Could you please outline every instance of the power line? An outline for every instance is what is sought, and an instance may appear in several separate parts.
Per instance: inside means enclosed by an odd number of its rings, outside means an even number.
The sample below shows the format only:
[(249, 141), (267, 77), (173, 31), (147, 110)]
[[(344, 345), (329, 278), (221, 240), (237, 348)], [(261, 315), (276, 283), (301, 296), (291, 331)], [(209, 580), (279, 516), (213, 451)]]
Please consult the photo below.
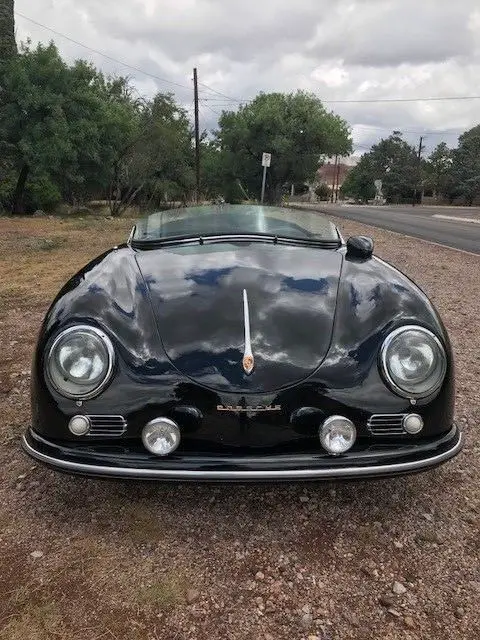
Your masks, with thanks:
[(357, 124), (349, 125), (354, 129), (380, 130), (391, 131), (399, 131), (402, 133), (418, 134), (429, 135), (453, 135), (457, 136), (462, 132), (466, 129), (460, 127), (455, 130), (438, 130), (434, 131), (420, 130), (414, 130), (406, 129), (398, 125), (387, 127), (373, 125)]
[(480, 99), (480, 96), (438, 96), (436, 97), (414, 98), (389, 98), (355, 99), (322, 100), (322, 102), (329, 104), (359, 103), (390, 103), (413, 102), (447, 101), (466, 100), (476, 100)]
[[(419, 102), (442, 101), (453, 101), (478, 100), (480, 99), (480, 95), (474, 95), (470, 96), (439, 96), (429, 97), (407, 98), (382, 98), (360, 99), (322, 99), (322, 102), (326, 104), (334, 104), (381, 103), (400, 103), (404, 102), (408, 103)], [(250, 100), (242, 100), (235, 98), (228, 98), (228, 102), (234, 102), (246, 104), (252, 101)], [(205, 100), (212, 101), (216, 101), (225, 103), (225, 100), (213, 97), (209, 97)]]
[(218, 116), (219, 116), (223, 115), (219, 112), (215, 110), (208, 104), (202, 99), (201, 102), (201, 104), (207, 108), (213, 113)]
[(225, 98), (229, 101), (241, 103), (245, 101), (242, 100), (237, 98), (234, 98), (223, 93), (222, 93), (206, 84), (201, 82), (199, 82), (200, 85), (224, 98)]
[[(479, 100), (480, 96), (473, 95), (471, 96), (439, 96), (429, 97), (407, 98), (382, 98), (360, 99), (322, 99), (322, 102), (326, 104), (371, 103), (400, 103), (404, 102), (408, 103), (419, 102), (442, 101), (452, 101)], [(203, 99), (213, 102), (217, 102), (223, 104), (236, 103), (248, 104), (253, 100), (243, 100), (236, 98), (231, 98), (227, 96), (224, 96), (225, 99), (213, 97), (207, 97)], [(219, 94), (223, 96), (225, 94)]]

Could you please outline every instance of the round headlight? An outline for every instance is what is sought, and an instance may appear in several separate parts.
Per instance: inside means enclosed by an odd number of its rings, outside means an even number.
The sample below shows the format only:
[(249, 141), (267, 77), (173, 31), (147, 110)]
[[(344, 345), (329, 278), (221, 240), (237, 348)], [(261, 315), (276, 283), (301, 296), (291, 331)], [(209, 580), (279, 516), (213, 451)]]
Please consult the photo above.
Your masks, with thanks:
[(180, 442), (180, 430), (177, 424), (173, 421), (167, 418), (157, 418), (148, 423), (143, 429), (142, 434), (142, 440), (146, 449), (152, 453), (159, 456), (165, 456), (173, 452), (178, 446)]
[(387, 336), (381, 348), (381, 365), (382, 371), (388, 383), (396, 393), (404, 397), (420, 398), (430, 395), (440, 388), (445, 376), (447, 363), (444, 349), (440, 341), (431, 331), (418, 326), (405, 326), (397, 329)]
[(68, 398), (85, 399), (97, 396), (110, 379), (113, 370), (114, 352), (113, 346), (107, 335), (95, 327), (84, 325), (77, 325), (62, 331), (54, 340), (49, 350), (46, 360), (46, 373), (51, 383), (58, 392)]
[(356, 438), (356, 429), (354, 424), (348, 419), (342, 416), (331, 416), (324, 421), (319, 430), (320, 441), (323, 448), (329, 453), (335, 455), (339, 455), (348, 451), (354, 445)]

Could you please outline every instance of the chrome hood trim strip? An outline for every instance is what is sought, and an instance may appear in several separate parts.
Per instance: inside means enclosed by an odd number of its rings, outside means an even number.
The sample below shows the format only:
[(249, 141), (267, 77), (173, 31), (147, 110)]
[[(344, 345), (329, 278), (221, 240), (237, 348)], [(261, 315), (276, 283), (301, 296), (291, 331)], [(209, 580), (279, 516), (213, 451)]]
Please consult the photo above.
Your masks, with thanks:
[(244, 351), (242, 364), (245, 372), (248, 376), (253, 370), (254, 364), (254, 360), (251, 346), (250, 325), (250, 321), (248, 299), (248, 295), (246, 289), (243, 289), (244, 322)]

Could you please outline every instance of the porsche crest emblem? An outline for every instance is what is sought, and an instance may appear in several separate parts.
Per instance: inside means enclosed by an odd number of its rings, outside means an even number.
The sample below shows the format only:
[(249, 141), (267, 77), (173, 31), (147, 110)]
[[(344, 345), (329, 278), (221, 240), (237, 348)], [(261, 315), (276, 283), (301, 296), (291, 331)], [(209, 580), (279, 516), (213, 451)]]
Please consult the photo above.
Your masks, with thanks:
[(250, 374), (253, 370), (254, 366), (254, 359), (252, 355), (244, 355), (243, 360), (243, 368), (246, 374)]
[(247, 291), (244, 288), (243, 293), (244, 317), (244, 352), (242, 362), (243, 370), (247, 375), (251, 374), (254, 368), (254, 359), (251, 347), (250, 330), (250, 326), (249, 311)]

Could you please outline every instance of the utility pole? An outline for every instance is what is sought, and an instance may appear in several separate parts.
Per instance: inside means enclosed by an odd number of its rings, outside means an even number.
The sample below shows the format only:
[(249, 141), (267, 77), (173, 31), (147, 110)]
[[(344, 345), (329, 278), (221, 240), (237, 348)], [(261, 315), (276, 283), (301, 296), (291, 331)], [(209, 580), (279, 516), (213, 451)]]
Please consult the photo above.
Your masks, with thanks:
[(193, 68), (194, 92), (194, 102), (195, 124), (195, 158), (196, 180), (196, 190), (195, 199), (198, 204), (200, 196), (200, 144), (199, 121), (199, 110), (198, 87), (197, 68)]
[(339, 186), (340, 169), (341, 165), (341, 156), (338, 160), (337, 166), (336, 177), (336, 183), (335, 198), (335, 202), (338, 202)]
[(333, 170), (332, 184), (331, 195), (331, 203), (335, 202), (334, 201), (335, 189), (335, 183), (337, 170), (338, 156), (339, 155), (335, 155), (335, 160)]
[(416, 205), (418, 186), (419, 181), (420, 183), (421, 173), (421, 155), (423, 148), (423, 136), (420, 136), (418, 151), (418, 159), (417, 170), (415, 178), (414, 196), (413, 197), (412, 206)]

